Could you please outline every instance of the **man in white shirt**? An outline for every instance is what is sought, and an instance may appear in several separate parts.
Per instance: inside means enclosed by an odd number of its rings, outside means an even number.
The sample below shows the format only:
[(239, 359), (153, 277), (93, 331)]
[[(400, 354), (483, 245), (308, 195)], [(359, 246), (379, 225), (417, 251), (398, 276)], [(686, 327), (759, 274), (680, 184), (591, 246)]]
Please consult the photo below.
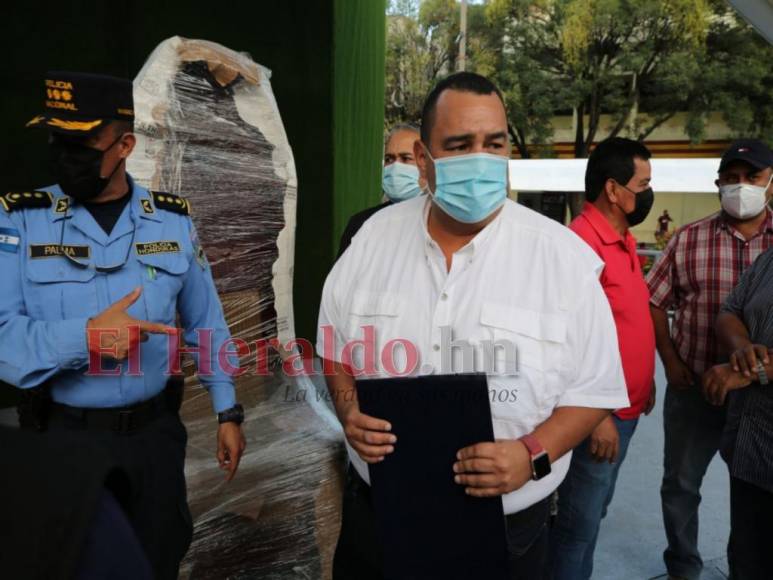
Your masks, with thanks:
[[(603, 265), (585, 243), (563, 226), (507, 199), (507, 162), (510, 150), (505, 109), (500, 92), (488, 79), (472, 73), (457, 73), (441, 81), (428, 96), (422, 115), (421, 140), (415, 143), (415, 156), (430, 193), (384, 209), (367, 221), (329, 274), (322, 297), (317, 348), (328, 370), (327, 381), (344, 431), (352, 466), (344, 498), (343, 523), (334, 563), (334, 579), (381, 578), (381, 549), (374, 528), (367, 464), (386, 460), (400, 443), (386, 420), (361, 414), (354, 394), (354, 373), (363, 368), (369, 377), (487, 371), (495, 442), (484, 442), (459, 450), (458, 461), (449, 467), (449, 475), (473, 497), (501, 496), (506, 516), (511, 578), (540, 579), (544, 568), (547, 544), (548, 498), (566, 475), (572, 450), (613, 410), (628, 406), (613, 317), (597, 277)], [(492, 344), (515, 344), (517, 373), (511, 373), (506, 347), (484, 352)], [(371, 338), (377, 356), (369, 361), (368, 348), (352, 348), (353, 341)], [(475, 369), (469, 368), (465, 343), (474, 350)]]

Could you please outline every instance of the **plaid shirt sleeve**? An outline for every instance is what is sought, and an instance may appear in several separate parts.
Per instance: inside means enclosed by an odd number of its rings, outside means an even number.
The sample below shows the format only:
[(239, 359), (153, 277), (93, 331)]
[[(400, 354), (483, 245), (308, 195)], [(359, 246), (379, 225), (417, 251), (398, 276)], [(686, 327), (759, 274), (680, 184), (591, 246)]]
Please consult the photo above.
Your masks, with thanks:
[(656, 307), (665, 310), (675, 305), (676, 299), (674, 290), (676, 284), (674, 267), (676, 250), (679, 238), (678, 231), (669, 242), (663, 253), (648, 274), (646, 278), (646, 282), (651, 296), (650, 303)]

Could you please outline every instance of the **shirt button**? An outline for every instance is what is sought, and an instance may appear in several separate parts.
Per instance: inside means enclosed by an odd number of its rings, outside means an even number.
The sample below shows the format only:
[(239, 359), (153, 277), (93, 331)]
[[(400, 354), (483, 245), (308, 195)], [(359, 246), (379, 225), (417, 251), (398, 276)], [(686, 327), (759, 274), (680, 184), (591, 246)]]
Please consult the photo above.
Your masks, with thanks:
[(440, 350), (440, 346), (438, 344), (434, 344), (433, 346), (433, 350), (435, 351), (439, 351)]
[(447, 300), (448, 298), (447, 292), (446, 294), (445, 292), (441, 294), (441, 299), (443, 300)]

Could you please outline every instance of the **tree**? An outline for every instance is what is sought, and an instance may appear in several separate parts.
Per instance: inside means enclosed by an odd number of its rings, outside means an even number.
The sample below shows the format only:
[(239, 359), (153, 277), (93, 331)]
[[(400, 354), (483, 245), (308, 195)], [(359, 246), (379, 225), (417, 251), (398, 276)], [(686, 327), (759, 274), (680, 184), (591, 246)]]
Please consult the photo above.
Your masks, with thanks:
[(418, 12), (419, 4), (418, 0), (389, 0), (387, 8), (387, 16), (403, 16), (415, 19), (418, 17)]
[[(685, 132), (694, 143), (702, 142), (710, 114), (720, 113), (734, 135), (773, 140), (773, 50), (724, 0), (489, 0), (482, 5), (468, 6), (468, 69), (491, 77), (503, 92), (515, 146), (523, 157), (552, 155), (553, 120), (557, 115), (575, 117), (574, 157), (586, 157), (594, 143), (617, 134), (644, 141), (678, 113), (686, 113)], [(387, 124), (405, 120), (417, 121), (424, 98), (437, 79), (455, 69), (459, 35), (459, 1), (453, 0), (393, 0), (390, 11), (387, 63)], [(573, 213), (579, 211), (584, 197), (575, 195), (570, 203)]]
[[(575, 157), (586, 157), (590, 146), (600, 135), (602, 114), (611, 113), (615, 122), (607, 136), (617, 135), (632, 124), (641, 105), (642, 88), (655, 79), (671, 84), (668, 96), (671, 106), (666, 114), (675, 114), (686, 100), (688, 91), (683, 89), (675, 96), (674, 78), (690, 81), (698, 72), (691, 65), (705, 48), (708, 14), (705, 0), (642, 0), (626, 1), (604, 0), (563, 0), (532, 2), (517, 0), (492, 0), (488, 7), (488, 16), (491, 22), (504, 21), (502, 83), (508, 90), (527, 97), (513, 104), (520, 109), (521, 101), (529, 107), (528, 111), (513, 110), (514, 117), (531, 117), (535, 112), (540, 122), (530, 121), (539, 131), (548, 118), (562, 109), (576, 116)], [(657, 113), (641, 132), (646, 135), (666, 120), (657, 106)], [(527, 126), (520, 129), (527, 139), (536, 131)], [(551, 106), (539, 106), (540, 95), (547, 97)]]
[(429, 57), (424, 37), (420, 30), (417, 20), (401, 14), (388, 15), (387, 22), (385, 104), (385, 122), (388, 127), (399, 122), (414, 122), (418, 120), (422, 99), (432, 79), (428, 72)]
[(756, 137), (773, 144), (773, 47), (750, 26), (743, 21), (733, 9), (724, 2), (716, 0), (712, 4), (713, 16), (707, 39), (707, 49), (699, 65), (700, 73), (695, 81), (695, 89), (691, 96), (689, 106), (688, 132), (696, 142), (702, 139), (707, 113), (719, 111), (735, 137)]
[[(388, 127), (400, 122), (419, 122), (422, 104), (432, 86), (441, 78), (455, 70), (460, 32), (459, 23), (459, 2), (455, 0), (424, 0), (420, 3), (416, 0), (392, 0), (387, 11), (386, 98), (385, 122)], [(493, 71), (493, 51), (489, 45), (485, 30), (488, 26), (483, 5), (469, 5), (468, 10), (468, 42), (467, 57), (469, 70)]]
[[(708, 113), (720, 110), (731, 127), (748, 132), (770, 131), (770, 47), (761, 47), (758, 39), (750, 39), (750, 28), (736, 19), (723, 3), (706, 0), (541, 0), (533, 3), (522, 0), (490, 0), (486, 10), (490, 25), (501, 27), (497, 80), (506, 96), (517, 145), (523, 156), (528, 156), (527, 144), (543, 143), (551, 136), (550, 118), (559, 113), (573, 114), (575, 120), (574, 157), (587, 157), (593, 142), (620, 134), (643, 140), (678, 112), (687, 112), (686, 132), (694, 142), (703, 138)], [(740, 57), (755, 73), (754, 78), (741, 79), (735, 64)], [(572, 199), (572, 213), (580, 211), (582, 195)], [(612, 119), (608, 126), (602, 122), (605, 113)], [(737, 108), (739, 93), (745, 106)]]

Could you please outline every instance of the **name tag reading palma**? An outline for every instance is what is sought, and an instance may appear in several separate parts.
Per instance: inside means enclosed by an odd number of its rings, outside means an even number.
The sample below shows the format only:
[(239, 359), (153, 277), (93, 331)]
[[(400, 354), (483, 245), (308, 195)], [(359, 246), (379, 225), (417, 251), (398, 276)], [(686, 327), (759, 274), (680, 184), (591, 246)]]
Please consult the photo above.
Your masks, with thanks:
[(174, 241), (156, 241), (158, 242), (137, 243), (135, 244), (137, 255), (148, 255), (164, 253), (173, 253), (180, 252), (180, 246), (178, 242)]
[(30, 258), (34, 259), (43, 258), (56, 257), (66, 255), (73, 258), (80, 259), (90, 259), (90, 247), (85, 245), (70, 245), (48, 244), (33, 244), (29, 246)]

